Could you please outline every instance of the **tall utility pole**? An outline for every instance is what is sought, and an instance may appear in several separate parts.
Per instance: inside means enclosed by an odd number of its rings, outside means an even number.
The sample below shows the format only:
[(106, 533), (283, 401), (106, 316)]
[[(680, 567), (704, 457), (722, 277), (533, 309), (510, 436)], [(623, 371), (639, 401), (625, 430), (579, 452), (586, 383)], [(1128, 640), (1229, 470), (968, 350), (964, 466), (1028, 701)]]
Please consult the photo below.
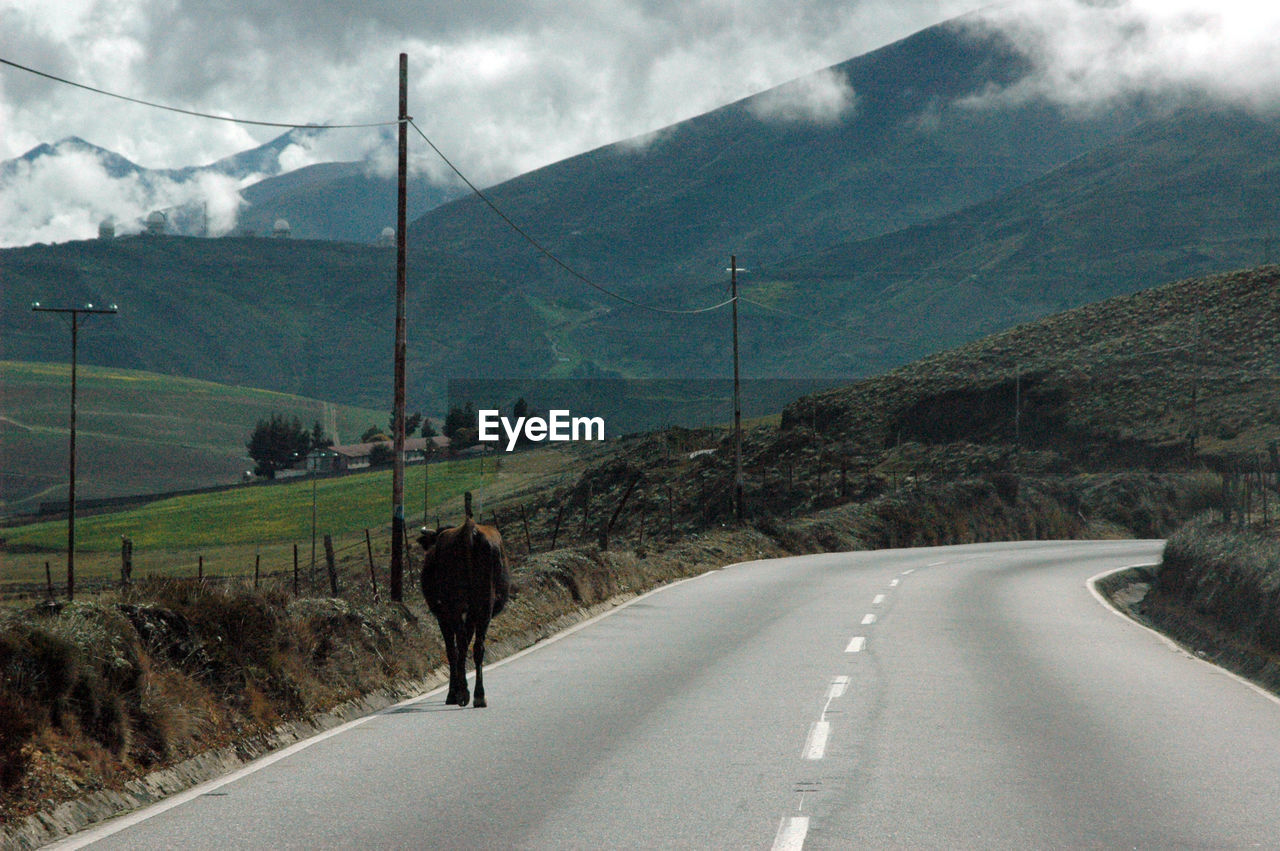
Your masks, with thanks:
[(735, 516), (739, 522), (744, 518), (743, 496), (744, 484), (742, 461), (742, 448), (739, 357), (737, 272), (741, 270), (736, 266), (736, 256), (731, 254), (731, 290), (734, 398), (735, 464), (734, 492)]
[(66, 314), (71, 315), (71, 330), (72, 352), (70, 419), (69, 456), (68, 526), (67, 537), (67, 591), (68, 601), (74, 598), (74, 583), (75, 529), (77, 438), (77, 384), (78, 334), (79, 318), (81, 314), (114, 314), (118, 312), (116, 305), (112, 304), (105, 308), (96, 308), (91, 304), (78, 308), (59, 308), (45, 307), (38, 302), (32, 305), (33, 311)]
[(399, 138), (397, 200), (397, 257), (394, 400), (393, 419), (393, 492), (392, 545), (390, 575), (390, 594), (393, 601), (402, 601), (405, 546), (406, 537), (404, 503), (406, 360), (406, 249), (407, 128), (409, 117), (407, 113), (407, 53), (401, 53), (399, 57)]

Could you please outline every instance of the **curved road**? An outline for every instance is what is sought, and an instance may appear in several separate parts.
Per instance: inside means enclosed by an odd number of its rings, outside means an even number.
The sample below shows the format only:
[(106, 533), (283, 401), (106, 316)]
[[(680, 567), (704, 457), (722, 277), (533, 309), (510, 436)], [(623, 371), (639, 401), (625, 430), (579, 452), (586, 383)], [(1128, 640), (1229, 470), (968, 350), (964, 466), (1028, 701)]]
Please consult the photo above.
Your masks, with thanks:
[(661, 590), (491, 668), (488, 710), (445, 708), (442, 690), (351, 724), (160, 805), (74, 837), (67, 843), (101, 848), (869, 848), (1273, 847), (1280, 839), (1280, 703), (1117, 615), (1092, 595), (1086, 580), (1106, 570), (1158, 560), (1160, 542), (1005, 544), (815, 556), (739, 564)]

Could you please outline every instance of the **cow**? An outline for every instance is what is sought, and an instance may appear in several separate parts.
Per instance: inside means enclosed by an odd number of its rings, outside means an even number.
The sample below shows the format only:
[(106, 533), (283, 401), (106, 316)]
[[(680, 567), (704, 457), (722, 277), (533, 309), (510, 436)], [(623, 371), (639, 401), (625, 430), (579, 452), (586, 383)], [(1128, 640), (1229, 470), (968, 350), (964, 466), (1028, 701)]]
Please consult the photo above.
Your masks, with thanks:
[(466, 518), (461, 525), (441, 530), (422, 529), (419, 544), (425, 549), (421, 582), (423, 594), (441, 629), (450, 671), (446, 705), (466, 706), (471, 697), (466, 684), (466, 652), (474, 636), (475, 695), (474, 707), (487, 707), (482, 674), (485, 636), (491, 619), (502, 611), (510, 595), (510, 577), (500, 534), (495, 527), (476, 524), (471, 514), (471, 493), (466, 493)]

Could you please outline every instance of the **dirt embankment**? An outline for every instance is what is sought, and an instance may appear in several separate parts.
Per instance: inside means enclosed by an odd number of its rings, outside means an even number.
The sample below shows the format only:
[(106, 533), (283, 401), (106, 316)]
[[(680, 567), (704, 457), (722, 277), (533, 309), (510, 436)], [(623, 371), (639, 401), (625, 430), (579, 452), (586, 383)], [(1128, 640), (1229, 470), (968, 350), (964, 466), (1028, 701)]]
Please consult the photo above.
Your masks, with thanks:
[(1117, 601), (1133, 615), (1200, 655), (1253, 681), (1273, 692), (1280, 693), (1280, 540), (1255, 530), (1244, 530), (1213, 520), (1207, 515), (1184, 526), (1169, 538), (1161, 565), (1113, 578), (1113, 589), (1121, 595)]

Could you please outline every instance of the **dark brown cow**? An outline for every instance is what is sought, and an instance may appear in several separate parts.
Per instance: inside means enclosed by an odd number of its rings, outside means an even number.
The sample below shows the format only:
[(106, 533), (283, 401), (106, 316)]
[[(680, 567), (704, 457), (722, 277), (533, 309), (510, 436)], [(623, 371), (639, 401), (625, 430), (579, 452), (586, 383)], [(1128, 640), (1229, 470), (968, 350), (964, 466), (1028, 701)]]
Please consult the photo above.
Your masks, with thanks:
[(442, 530), (423, 529), (419, 541), (425, 552), (421, 583), (424, 596), (441, 629), (450, 668), (450, 682), (446, 704), (466, 706), (471, 696), (466, 683), (466, 651), (474, 636), (475, 696), (474, 707), (486, 707), (482, 673), (485, 635), (491, 618), (501, 612), (509, 596), (510, 578), (500, 535), (495, 527), (476, 524), (469, 513), (462, 525)]

